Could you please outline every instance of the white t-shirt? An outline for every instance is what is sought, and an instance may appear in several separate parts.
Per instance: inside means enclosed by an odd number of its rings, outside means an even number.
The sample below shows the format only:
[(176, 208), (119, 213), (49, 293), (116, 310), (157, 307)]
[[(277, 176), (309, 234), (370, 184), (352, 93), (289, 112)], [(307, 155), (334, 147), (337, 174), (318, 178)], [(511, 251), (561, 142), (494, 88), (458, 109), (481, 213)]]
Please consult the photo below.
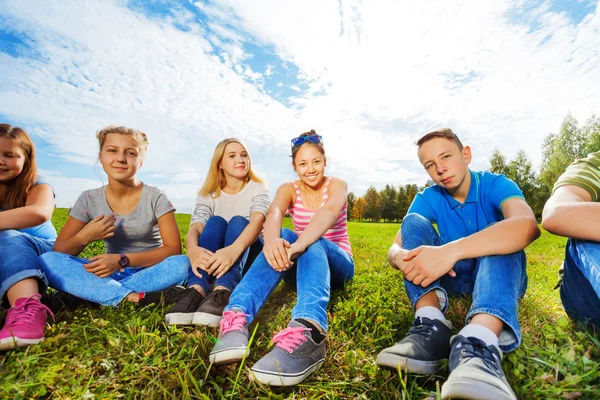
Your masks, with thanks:
[(215, 216), (221, 216), (228, 222), (232, 217), (237, 215), (242, 216), (249, 220), (250, 216), (253, 212), (259, 212), (266, 216), (270, 203), (268, 190), (265, 184), (252, 181), (249, 181), (241, 191), (232, 195), (221, 191), (220, 197), (214, 198), (211, 196), (198, 196), (196, 202), (190, 224), (199, 223), (205, 225), (210, 217)]

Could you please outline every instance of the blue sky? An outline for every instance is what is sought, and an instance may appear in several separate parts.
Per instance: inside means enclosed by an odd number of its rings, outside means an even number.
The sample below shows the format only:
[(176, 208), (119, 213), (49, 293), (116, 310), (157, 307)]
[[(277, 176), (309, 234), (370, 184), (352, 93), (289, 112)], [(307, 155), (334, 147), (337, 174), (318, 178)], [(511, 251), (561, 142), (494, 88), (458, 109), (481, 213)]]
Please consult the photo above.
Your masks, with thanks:
[(35, 140), (41, 171), (55, 185), (58, 206), (70, 206), (81, 191), (107, 182), (96, 160), (95, 132), (108, 124), (127, 125), (147, 132), (151, 147), (139, 178), (164, 189), (181, 212), (190, 210), (217, 142), (226, 137), (239, 137), (247, 143), (256, 168), (267, 178), (272, 192), (282, 183), (295, 178), (288, 155), (290, 138), (312, 128), (324, 136), (329, 159), (328, 173), (346, 179), (351, 190), (360, 195), (371, 185), (423, 183), (428, 179), (417, 160), (414, 140), (432, 127), (451, 126), (474, 151), (473, 169), (484, 169), (495, 147), (511, 158), (522, 147), (537, 165), (540, 160), (542, 139), (557, 129), (568, 111), (582, 121), (600, 111), (600, 13), (597, 1), (481, 1), (409, 3), (390, 1), (365, 2), (356, 0), (287, 2), (258, 1), (65, 0), (60, 2), (0, 1), (0, 120), (25, 128)]

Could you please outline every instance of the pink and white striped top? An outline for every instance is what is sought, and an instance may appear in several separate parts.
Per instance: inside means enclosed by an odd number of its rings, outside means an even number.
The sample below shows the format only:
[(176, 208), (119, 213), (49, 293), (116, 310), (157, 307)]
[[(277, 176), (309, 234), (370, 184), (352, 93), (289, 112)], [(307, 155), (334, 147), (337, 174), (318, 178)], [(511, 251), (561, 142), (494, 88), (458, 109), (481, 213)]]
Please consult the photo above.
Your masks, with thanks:
[[(347, 227), (347, 205), (345, 204), (336, 219), (334, 223), (325, 233), (323, 237), (338, 245), (342, 249), (352, 256), (351, 247)], [(294, 230), (297, 235), (301, 235), (308, 225), (317, 210), (310, 210), (303, 206), (300, 190), (295, 181), (291, 181), (296, 191), (296, 200), (291, 209), (288, 210), (294, 226)], [(328, 177), (324, 186), (321, 207), (326, 203), (328, 196), (328, 187), (332, 177)]]

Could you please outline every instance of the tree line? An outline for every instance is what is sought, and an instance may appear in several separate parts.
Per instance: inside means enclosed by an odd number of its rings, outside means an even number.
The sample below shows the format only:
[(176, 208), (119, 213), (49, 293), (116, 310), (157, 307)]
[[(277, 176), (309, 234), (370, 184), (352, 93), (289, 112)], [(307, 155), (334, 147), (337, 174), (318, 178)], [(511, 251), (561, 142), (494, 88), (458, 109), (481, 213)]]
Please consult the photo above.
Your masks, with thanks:
[[(553, 186), (558, 178), (574, 160), (584, 157), (588, 154), (600, 150), (600, 118), (593, 115), (581, 126), (572, 115), (568, 114), (563, 121), (559, 133), (550, 133), (544, 140), (542, 144), (542, 158), (539, 171), (535, 171), (531, 161), (525, 150), (519, 150), (514, 159), (510, 160), (496, 148), (489, 160), (489, 170), (494, 173), (503, 174), (515, 182), (521, 189), (527, 202), (532, 208), (537, 218), (540, 219), (544, 204), (551, 195)], [(357, 198), (353, 192), (348, 193), (348, 219), (360, 221), (368, 220), (375, 222), (383, 221), (392, 222), (399, 222), (406, 214), (411, 203), (418, 192), (431, 185), (431, 181), (419, 187), (415, 184), (395, 187), (389, 184), (379, 191), (373, 186), (369, 187), (365, 194)]]

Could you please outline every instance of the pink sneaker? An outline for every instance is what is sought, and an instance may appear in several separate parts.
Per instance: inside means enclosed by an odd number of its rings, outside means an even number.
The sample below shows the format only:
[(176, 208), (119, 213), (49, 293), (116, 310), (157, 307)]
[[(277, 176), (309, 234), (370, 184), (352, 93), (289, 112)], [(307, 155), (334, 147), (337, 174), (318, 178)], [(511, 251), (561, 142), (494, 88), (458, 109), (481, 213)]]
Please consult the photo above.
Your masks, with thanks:
[(40, 303), (41, 295), (37, 294), (30, 297), (17, 299), (14, 306), (7, 311), (6, 320), (4, 326), (0, 331), (0, 350), (8, 350), (41, 342), (44, 338), (44, 329), (48, 312), (53, 318), (54, 316), (48, 307)]

